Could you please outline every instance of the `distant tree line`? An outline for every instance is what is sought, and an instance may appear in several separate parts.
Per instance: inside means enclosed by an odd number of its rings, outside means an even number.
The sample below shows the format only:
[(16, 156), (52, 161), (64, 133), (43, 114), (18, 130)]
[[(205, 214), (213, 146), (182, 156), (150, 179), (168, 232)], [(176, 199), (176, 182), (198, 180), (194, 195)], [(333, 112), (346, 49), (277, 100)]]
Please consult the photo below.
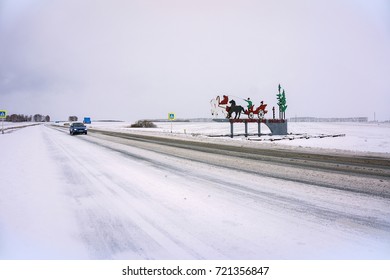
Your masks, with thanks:
[(50, 116), (48, 115), (35, 114), (34, 116), (30, 115), (31, 116), (20, 114), (12, 114), (6, 116), (5, 121), (12, 122), (32, 122), (30, 121), (39, 122), (50, 122)]
[(68, 119), (69, 122), (74, 122), (78, 121), (78, 117), (76, 116), (69, 116)]

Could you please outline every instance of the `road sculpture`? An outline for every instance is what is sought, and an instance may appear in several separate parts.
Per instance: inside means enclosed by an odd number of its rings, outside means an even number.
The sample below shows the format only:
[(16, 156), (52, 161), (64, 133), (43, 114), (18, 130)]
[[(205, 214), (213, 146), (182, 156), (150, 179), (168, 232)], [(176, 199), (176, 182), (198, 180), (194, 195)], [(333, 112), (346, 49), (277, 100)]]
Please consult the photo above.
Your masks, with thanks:
[[(285, 112), (287, 108), (285, 90), (281, 88), (280, 84), (278, 85), (277, 103), (279, 110), (279, 119), (275, 119), (275, 107), (272, 108), (273, 114), (272, 119), (266, 119), (265, 116), (268, 112), (266, 109), (267, 105), (262, 100), (259, 106), (255, 106), (254, 102), (249, 97), (245, 99), (235, 96), (224, 95), (218, 96), (210, 101), (211, 107), (211, 113), (213, 117), (217, 117), (220, 112), (228, 119), (231, 125), (231, 137), (233, 137), (233, 123), (245, 123), (245, 136), (248, 136), (248, 123), (254, 122), (258, 124), (258, 135), (261, 136), (260, 127), (260, 123), (266, 124), (270, 129), (272, 134), (277, 135), (287, 135), (287, 121), (285, 118)], [(235, 100), (246, 102), (246, 106), (239, 105)], [(247, 118), (240, 119), (242, 114), (247, 116)]]
[(239, 119), (242, 113), (246, 115), (249, 119), (253, 119), (256, 115), (259, 119), (263, 119), (265, 115), (268, 111), (266, 109), (267, 104), (264, 104), (264, 101), (261, 101), (259, 106), (257, 108), (250, 99), (251, 98), (246, 99), (238, 98), (248, 102), (247, 109), (240, 105), (238, 105), (234, 99), (230, 99), (228, 95), (223, 95), (222, 98), (218, 96), (214, 99), (211, 100), (211, 114), (217, 118), (221, 110), (225, 117), (229, 119), (232, 118), (232, 113), (235, 113), (234, 119)]

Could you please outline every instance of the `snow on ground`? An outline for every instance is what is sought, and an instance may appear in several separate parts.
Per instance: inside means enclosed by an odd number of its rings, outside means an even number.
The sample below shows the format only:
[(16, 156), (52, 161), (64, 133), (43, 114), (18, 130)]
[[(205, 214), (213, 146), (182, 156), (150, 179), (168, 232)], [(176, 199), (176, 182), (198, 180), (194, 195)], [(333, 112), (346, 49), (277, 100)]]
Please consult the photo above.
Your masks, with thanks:
[(66, 182), (62, 183), (62, 179), (54, 163), (40, 126), (8, 131), (4, 135), (0, 135), (1, 156), (3, 164), (0, 170), (0, 178), (1, 182), (0, 191), (0, 259), (9, 258), (35, 258), (71, 258), (75, 256), (80, 256), (77, 243), (71, 238), (76, 233), (72, 231), (77, 227), (71, 217), (72, 213), (68, 213), (65, 206), (66, 202), (62, 194), (62, 188)]
[(291, 141), (286, 141), (288, 145), (322, 148), (357, 151), (364, 152), (390, 153), (390, 123), (341, 123), (289, 123), (289, 132), (294, 133), (321, 134), (345, 134), (345, 137), (327, 138), (299, 139)]
[(23, 127), (30, 126), (38, 125), (41, 123), (33, 122), (12, 122), (0, 121), (0, 130), (4, 129), (4, 131), (18, 129)]
[[(10, 131), (0, 136), (2, 167), (0, 171), (0, 259), (390, 259), (390, 238), (386, 228), (390, 221), (390, 202), (386, 199), (350, 193), (232, 171), (118, 144), (111, 143), (89, 135), (70, 136), (65, 132), (41, 125)], [(220, 133), (224, 130), (219, 123), (212, 123), (206, 129), (203, 123), (173, 123), (174, 134), (191, 138), (193, 134)], [(130, 130), (125, 123), (102, 123), (90, 125), (96, 127), (110, 126), (114, 130)], [(170, 133), (170, 123), (159, 123), (154, 133)], [(384, 225), (384, 229), (371, 227), (361, 223), (365, 218)], [(378, 131), (377, 135), (386, 135), (386, 130), (379, 126), (372, 131)], [(344, 128), (338, 125), (330, 125), (329, 130)], [(352, 139), (360, 139), (357, 134)], [(324, 143), (331, 139), (323, 138)]]
[[(345, 134), (345, 137), (334, 137), (301, 139), (274, 141), (273, 145), (289, 147), (306, 147), (347, 151), (381, 153), (385, 153), (390, 154), (390, 123), (347, 123), (339, 122), (335, 123), (317, 122), (288, 122), (288, 132), (294, 134), (313, 136), (317, 136), (322, 134), (329, 135), (334, 135)], [(168, 134), (172, 131), (172, 135), (190, 138), (201, 138), (210, 135), (226, 135), (230, 133), (230, 123), (206, 122), (156, 122), (157, 128), (130, 128), (131, 122), (121, 122), (107, 123), (101, 122), (91, 124), (91, 128), (96, 128), (125, 131), (130, 132), (142, 132), (162, 134)], [(280, 136), (268, 136), (266, 135), (261, 137), (265, 141), (258, 141), (259, 137), (255, 136), (248, 137), (253, 140), (250, 145), (263, 145), (271, 139), (280, 139), (284, 137)], [(235, 124), (234, 133), (240, 134), (244, 133), (244, 124)], [(249, 124), (249, 133), (257, 133), (257, 124)], [(261, 133), (267, 134), (271, 132), (266, 125), (262, 123), (261, 128)], [(235, 137), (234, 140), (239, 141), (245, 140), (245, 137)], [(219, 140), (233, 142), (228, 136)], [(218, 141), (215, 139), (208, 139), (208, 141)]]

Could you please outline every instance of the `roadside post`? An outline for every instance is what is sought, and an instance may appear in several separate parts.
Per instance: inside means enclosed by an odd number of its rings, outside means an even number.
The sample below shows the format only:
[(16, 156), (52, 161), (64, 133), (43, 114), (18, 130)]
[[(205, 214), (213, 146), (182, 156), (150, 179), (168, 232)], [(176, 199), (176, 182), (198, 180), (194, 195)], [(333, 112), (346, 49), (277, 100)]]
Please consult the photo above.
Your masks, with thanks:
[(4, 134), (4, 119), (5, 119), (7, 115), (7, 111), (3, 110), (0, 110), (0, 117), (2, 120), (2, 134)]
[(172, 123), (175, 119), (175, 113), (171, 113), (173, 112), (169, 113), (168, 114), (168, 120), (170, 121), (171, 125), (171, 134), (172, 132)]

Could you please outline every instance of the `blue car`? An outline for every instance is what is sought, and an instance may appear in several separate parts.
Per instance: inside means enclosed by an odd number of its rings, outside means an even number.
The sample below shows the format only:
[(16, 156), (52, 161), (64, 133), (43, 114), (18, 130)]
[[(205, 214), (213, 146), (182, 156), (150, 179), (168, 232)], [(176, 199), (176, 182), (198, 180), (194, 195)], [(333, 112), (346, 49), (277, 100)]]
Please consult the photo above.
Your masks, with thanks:
[(87, 134), (87, 128), (83, 123), (79, 122), (74, 122), (76, 123), (72, 123), (69, 128), (70, 135), (81, 134)]

